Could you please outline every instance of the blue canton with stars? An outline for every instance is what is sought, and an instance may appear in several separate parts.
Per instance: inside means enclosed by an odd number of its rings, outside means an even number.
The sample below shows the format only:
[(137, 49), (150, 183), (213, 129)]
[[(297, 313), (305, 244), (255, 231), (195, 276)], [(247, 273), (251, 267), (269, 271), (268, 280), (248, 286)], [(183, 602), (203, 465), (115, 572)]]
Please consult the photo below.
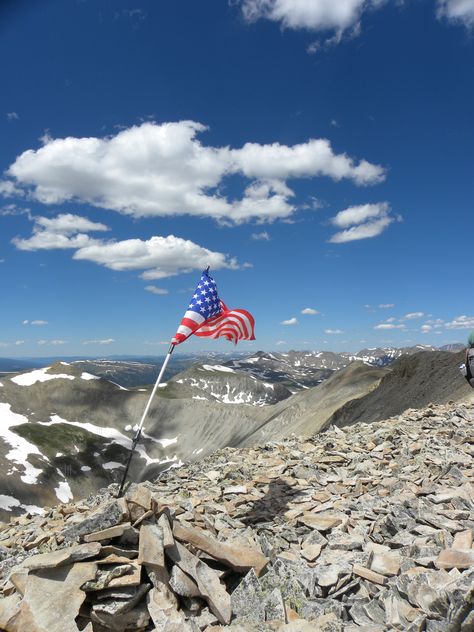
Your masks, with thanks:
[(220, 314), (222, 310), (216, 284), (213, 278), (208, 275), (205, 270), (202, 274), (200, 282), (197, 286), (190, 303), (188, 309), (198, 313), (206, 319), (206, 320), (212, 317)]

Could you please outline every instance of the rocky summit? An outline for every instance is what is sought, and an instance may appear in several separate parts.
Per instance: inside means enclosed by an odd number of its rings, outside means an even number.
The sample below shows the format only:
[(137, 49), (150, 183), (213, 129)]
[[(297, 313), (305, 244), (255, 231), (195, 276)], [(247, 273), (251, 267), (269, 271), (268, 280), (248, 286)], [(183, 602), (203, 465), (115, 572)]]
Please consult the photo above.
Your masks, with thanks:
[(131, 485), (122, 499), (116, 499), (116, 484), (82, 501), (46, 509), (45, 516), (27, 515), (13, 517), (0, 527), (1, 578), (0, 629), (10, 632), (200, 632), (278, 632), (380, 632), (394, 630), (413, 632), (468, 632), (474, 630), (474, 403), (472, 399), (463, 403), (451, 403), (408, 410), (387, 420), (341, 428), (334, 425), (312, 438), (288, 437), (259, 447), (220, 449), (203, 460), (166, 472), (154, 481)]

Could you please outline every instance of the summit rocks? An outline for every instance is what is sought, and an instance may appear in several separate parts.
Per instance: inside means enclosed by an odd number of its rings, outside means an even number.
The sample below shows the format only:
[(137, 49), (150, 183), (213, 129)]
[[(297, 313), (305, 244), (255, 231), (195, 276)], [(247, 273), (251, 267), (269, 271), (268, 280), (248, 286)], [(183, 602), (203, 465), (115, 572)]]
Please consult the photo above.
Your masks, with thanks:
[(0, 526), (1, 575), (0, 628), (9, 632), (37, 631), (138, 632), (310, 632), (382, 632), (394, 630), (413, 632), (467, 632), (474, 629), (474, 550), (471, 543), (474, 530), (474, 404), (468, 402), (411, 409), (384, 421), (341, 428), (334, 426), (309, 439), (287, 438), (258, 447), (221, 449), (205, 459), (167, 472), (155, 481), (132, 485), (122, 500), (115, 499), (116, 484), (80, 502), (60, 505), (41, 516), (20, 516)]

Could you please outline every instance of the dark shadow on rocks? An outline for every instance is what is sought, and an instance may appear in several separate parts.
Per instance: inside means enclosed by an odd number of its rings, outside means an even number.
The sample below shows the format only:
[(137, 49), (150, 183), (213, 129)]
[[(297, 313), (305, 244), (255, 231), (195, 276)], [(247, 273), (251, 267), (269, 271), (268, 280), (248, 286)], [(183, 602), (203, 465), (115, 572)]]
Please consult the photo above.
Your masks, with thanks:
[(293, 488), (284, 479), (275, 479), (270, 482), (268, 490), (264, 497), (254, 502), (248, 512), (244, 515), (240, 516), (240, 520), (247, 525), (269, 522), (273, 521), (276, 517), (284, 514), (289, 508), (288, 502), (295, 500), (301, 493), (299, 490)]

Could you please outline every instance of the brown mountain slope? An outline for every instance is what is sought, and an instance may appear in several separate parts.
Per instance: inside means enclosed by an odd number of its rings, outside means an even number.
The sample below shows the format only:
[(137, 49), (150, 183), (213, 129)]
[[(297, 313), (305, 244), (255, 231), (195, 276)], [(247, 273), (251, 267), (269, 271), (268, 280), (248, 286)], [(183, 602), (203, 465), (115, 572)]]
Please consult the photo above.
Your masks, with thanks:
[(409, 356), (402, 357), (391, 365), (391, 370), (382, 380), (378, 388), (357, 400), (348, 402), (333, 414), (328, 422), (341, 426), (349, 425), (361, 421), (368, 423), (387, 418), (401, 413), (408, 408), (420, 408), (430, 403), (441, 404), (450, 401), (456, 401), (471, 396), (473, 392), (459, 371), (459, 365), (463, 362), (464, 352), (454, 353), (440, 352), (422, 352)]

